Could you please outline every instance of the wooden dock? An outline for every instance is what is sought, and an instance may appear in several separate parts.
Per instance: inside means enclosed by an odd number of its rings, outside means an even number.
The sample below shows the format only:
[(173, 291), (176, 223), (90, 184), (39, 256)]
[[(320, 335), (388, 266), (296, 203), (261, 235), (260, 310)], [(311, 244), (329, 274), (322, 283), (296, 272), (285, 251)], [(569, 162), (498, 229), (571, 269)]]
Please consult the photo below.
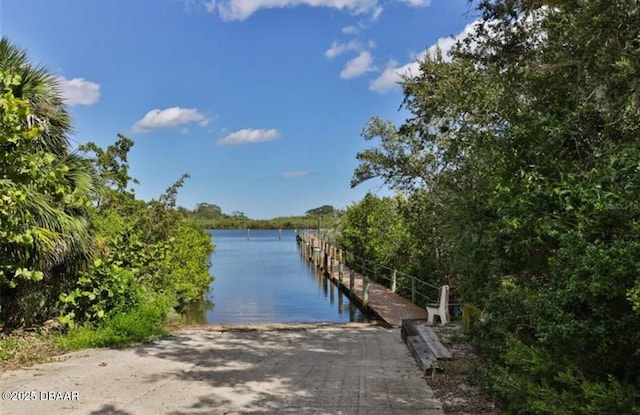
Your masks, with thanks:
[[(321, 247), (316, 235), (301, 235), (299, 241), (307, 260), (322, 270), (328, 278), (332, 281), (342, 290), (348, 293), (352, 291), (352, 300), (358, 303), (363, 308), (377, 317), (386, 325), (390, 327), (401, 327), (403, 319), (424, 320), (428, 318), (426, 310), (416, 305), (380, 284), (372, 281), (367, 277), (358, 272), (353, 271), (353, 287), (351, 291), (351, 278), (352, 270), (340, 262), (341, 256), (333, 246), (325, 243)], [(342, 277), (340, 277), (340, 269), (342, 269)]]

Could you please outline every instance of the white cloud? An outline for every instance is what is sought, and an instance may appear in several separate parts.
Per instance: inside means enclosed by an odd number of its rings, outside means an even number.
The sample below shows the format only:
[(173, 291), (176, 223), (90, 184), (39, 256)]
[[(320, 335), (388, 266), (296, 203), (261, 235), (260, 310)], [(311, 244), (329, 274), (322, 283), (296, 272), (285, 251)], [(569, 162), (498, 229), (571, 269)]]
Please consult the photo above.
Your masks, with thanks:
[(479, 22), (477, 20), (467, 25), (457, 36), (439, 38), (436, 42), (425, 51), (416, 56), (413, 61), (401, 66), (395, 61), (390, 61), (383, 73), (370, 83), (369, 89), (379, 93), (384, 93), (394, 89), (399, 89), (402, 76), (414, 77), (420, 74), (420, 68), (419, 61), (424, 59), (427, 54), (434, 55), (439, 47), (446, 62), (450, 60), (449, 53), (458, 40), (462, 39), (474, 32), (476, 26)]
[(354, 26), (347, 26), (342, 29), (342, 33), (347, 34), (356, 35), (360, 33), (360, 29)]
[(371, 19), (373, 22), (377, 21), (383, 10), (382, 6), (376, 5), (373, 10), (372, 13)]
[(271, 141), (276, 139), (280, 135), (276, 129), (243, 129), (231, 133), (216, 142), (220, 145), (237, 145), (250, 143)]
[(360, 51), (362, 47), (359, 41), (353, 40), (346, 43), (339, 43), (334, 41), (331, 47), (325, 51), (325, 57), (332, 59), (348, 51)]
[(360, 76), (367, 72), (374, 71), (377, 69), (373, 64), (373, 59), (369, 51), (363, 51), (355, 58), (348, 62), (346, 66), (340, 74), (340, 78), (345, 79), (349, 79)]
[(99, 100), (100, 94), (100, 85), (94, 82), (88, 81), (83, 78), (76, 78), (69, 80), (61, 76), (56, 78), (66, 104), (70, 106), (81, 105), (89, 106), (94, 104)]
[(431, 4), (431, 0), (399, 0), (401, 1), (410, 5), (410, 6), (417, 7), (427, 7)]
[(379, 93), (384, 93), (396, 88), (400, 88), (399, 82), (401, 82), (403, 75), (410, 76), (417, 76), (420, 72), (418, 60), (424, 58), (424, 53), (418, 56), (415, 61), (404, 65), (400, 67), (397, 66), (397, 62), (392, 60), (388, 63), (386, 68), (383, 73), (370, 83), (369, 89)]
[(162, 110), (158, 109), (154, 109), (150, 111), (140, 120), (135, 123), (133, 127), (133, 131), (139, 133), (145, 133), (155, 129), (163, 129), (172, 128), (195, 122), (202, 126), (206, 126), (211, 120), (207, 118), (196, 109), (191, 109), (176, 107), (172, 107)]
[(216, 9), (216, 0), (212, 0), (208, 1), (205, 1), (204, 4), (205, 8), (208, 13), (213, 13)]
[(308, 171), (288, 171), (283, 173), (283, 177), (286, 178), (297, 178), (307, 176), (311, 173)]
[(377, 6), (377, 0), (220, 0), (216, 2), (208, 1), (205, 4), (207, 11), (212, 12), (216, 10), (222, 20), (228, 21), (233, 20), (244, 20), (259, 10), (266, 9), (293, 7), (304, 5), (312, 7), (324, 7), (349, 11), (355, 14), (375, 13)]

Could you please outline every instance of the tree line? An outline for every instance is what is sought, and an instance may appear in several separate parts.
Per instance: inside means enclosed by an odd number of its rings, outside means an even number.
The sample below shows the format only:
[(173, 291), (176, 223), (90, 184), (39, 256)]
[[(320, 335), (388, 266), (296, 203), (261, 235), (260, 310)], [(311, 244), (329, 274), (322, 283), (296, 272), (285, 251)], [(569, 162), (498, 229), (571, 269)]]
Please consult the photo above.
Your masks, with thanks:
[(341, 242), (347, 249), (416, 274), (433, 284), (453, 284), (464, 307), (463, 320), (470, 338), (488, 357), (484, 372), (486, 384), (513, 414), (640, 414), (640, 109), (640, 3), (626, 0), (488, 0), (477, 2), (478, 24), (448, 53), (428, 53), (419, 63), (421, 71), (402, 78), (403, 105), (411, 114), (401, 126), (375, 117), (366, 124), (362, 136), (373, 145), (357, 155), (359, 162), (351, 186), (379, 176), (398, 196), (382, 198), (370, 195), (348, 208), (341, 226)]
[(229, 214), (223, 213), (221, 208), (217, 205), (203, 202), (196, 205), (194, 209), (190, 210), (183, 207), (178, 207), (178, 211), (191, 223), (203, 229), (308, 229), (320, 227), (334, 229), (337, 225), (344, 211), (337, 209), (330, 205), (325, 205), (306, 211), (304, 215), (296, 216), (277, 217), (270, 219), (255, 219), (249, 218), (242, 212), (238, 211), (234, 211)]
[(69, 144), (69, 135), (73, 127), (55, 77), (45, 68), (32, 63), (24, 51), (4, 37), (0, 43), (0, 325), (5, 333), (17, 328), (34, 327), (52, 318), (71, 328), (102, 329), (103, 335), (88, 346), (106, 345), (160, 331), (166, 316), (191, 302), (200, 300), (212, 280), (209, 270), (209, 256), (213, 248), (209, 235), (191, 224), (176, 209), (176, 194), (188, 175), (182, 177), (156, 200), (149, 202), (138, 200), (129, 185), (135, 180), (130, 177), (127, 156), (135, 142), (119, 134), (115, 143), (103, 149), (94, 143), (86, 143), (73, 152)]

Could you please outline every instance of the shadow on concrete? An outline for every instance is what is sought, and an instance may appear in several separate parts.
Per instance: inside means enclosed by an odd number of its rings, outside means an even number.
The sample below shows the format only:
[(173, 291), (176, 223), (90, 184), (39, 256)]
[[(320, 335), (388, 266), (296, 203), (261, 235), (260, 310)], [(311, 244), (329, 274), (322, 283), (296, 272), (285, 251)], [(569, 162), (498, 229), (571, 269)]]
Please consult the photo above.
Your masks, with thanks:
[(111, 405), (103, 405), (100, 409), (90, 412), (90, 415), (131, 415), (131, 413), (126, 411), (117, 409), (115, 406)]
[(139, 381), (152, 385), (170, 381), (182, 390), (191, 391), (192, 399), (185, 399), (178, 409), (169, 413), (176, 415), (219, 413), (238, 411), (245, 413), (303, 413), (316, 412), (440, 414), (440, 404), (435, 399), (408, 353), (397, 332), (366, 325), (337, 325), (312, 329), (268, 329), (213, 331), (193, 331), (178, 333), (173, 339), (163, 340), (155, 344), (140, 346), (134, 351), (140, 356), (169, 360), (189, 364), (189, 369), (174, 370), (146, 376)]

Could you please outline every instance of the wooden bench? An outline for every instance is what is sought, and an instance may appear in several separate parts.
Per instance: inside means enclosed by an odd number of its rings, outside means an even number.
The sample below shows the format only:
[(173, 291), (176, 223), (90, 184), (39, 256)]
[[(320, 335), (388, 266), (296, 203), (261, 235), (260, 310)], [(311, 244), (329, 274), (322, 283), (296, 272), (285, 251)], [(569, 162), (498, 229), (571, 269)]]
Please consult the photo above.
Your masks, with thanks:
[(440, 293), (439, 304), (430, 304), (426, 306), (426, 310), (428, 314), (428, 324), (432, 325), (434, 322), (434, 317), (437, 315), (440, 319), (440, 324), (443, 325), (447, 324), (450, 320), (449, 311), (449, 286), (444, 284), (441, 288)]

